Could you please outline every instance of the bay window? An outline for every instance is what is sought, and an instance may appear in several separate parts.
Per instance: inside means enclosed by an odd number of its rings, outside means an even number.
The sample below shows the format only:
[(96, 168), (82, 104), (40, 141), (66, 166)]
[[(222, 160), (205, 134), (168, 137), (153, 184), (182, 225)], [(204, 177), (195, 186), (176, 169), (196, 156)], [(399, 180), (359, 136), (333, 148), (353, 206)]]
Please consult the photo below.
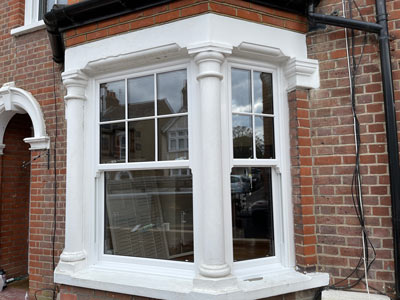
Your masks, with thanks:
[(295, 271), (293, 224), (292, 214), (287, 91), (298, 87), (317, 87), (317, 65), (306, 58), (304, 36), (293, 32), (211, 14), (206, 14), (84, 44), (67, 49), (63, 82), (66, 87), (67, 151), (66, 233), (65, 246), (55, 273), (55, 282), (161, 299), (216, 299), (223, 294), (232, 299), (257, 299), (319, 286), (328, 283), (325, 275), (304, 275)]

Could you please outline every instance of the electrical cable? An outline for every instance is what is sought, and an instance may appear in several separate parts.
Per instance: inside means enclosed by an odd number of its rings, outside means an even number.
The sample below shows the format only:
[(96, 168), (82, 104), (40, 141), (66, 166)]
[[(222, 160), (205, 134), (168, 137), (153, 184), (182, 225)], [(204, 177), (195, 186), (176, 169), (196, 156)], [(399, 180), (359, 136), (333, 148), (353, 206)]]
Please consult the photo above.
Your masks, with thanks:
[[(386, 295), (374, 287), (370, 287), (368, 283), (368, 272), (376, 258), (376, 251), (369, 237), (365, 226), (365, 222), (363, 202), (362, 185), (360, 165), (360, 148), (361, 144), (360, 131), (360, 125), (356, 110), (356, 76), (364, 54), (364, 50), (367, 42), (367, 33), (364, 32), (363, 42), (358, 61), (356, 60), (355, 51), (355, 34), (353, 29), (351, 29), (351, 40), (348, 36), (347, 28), (345, 28), (346, 49), (348, 65), (351, 105), (353, 116), (354, 131), (356, 154), (356, 158), (351, 187), (351, 192), (353, 204), (361, 229), (362, 247), (362, 253), (357, 264), (351, 272), (343, 279), (327, 287), (331, 289), (346, 290), (350, 289), (361, 283), (365, 285), (370, 298), (370, 288), (382, 295)], [(352, 2), (364, 22), (364, 18), (355, 0), (348, 0), (350, 19), (353, 19), (352, 10)], [(357, 278), (352, 284), (342, 285), (341, 284), (348, 281), (355, 273)], [(324, 288), (319, 288), (314, 295), (314, 300), (319, 299), (321, 293)], [(342, 0), (343, 16), (346, 17), (345, 12), (345, 0)], [(372, 258), (369, 257), (369, 249), (371, 248), (373, 254)], [(358, 274), (362, 265), (364, 270), (363, 274)], [(351, 61), (350, 58), (350, 48), (351, 50)], [(351, 41), (351, 49), (349, 46)]]
[[(55, 124), (55, 129), (53, 149), (53, 156), (54, 188), (54, 195), (53, 201), (54, 205), (53, 212), (53, 221), (52, 244), (52, 269), (54, 273), (55, 267), (55, 251), (56, 253), (55, 244), (57, 224), (57, 149), (58, 127), (58, 111), (57, 106), (56, 83), (56, 79), (55, 64), (53, 60), (53, 92), (54, 102)], [(55, 284), (52, 289), (48, 288), (41, 289), (35, 291), (34, 296), (36, 300), (37, 300), (37, 293), (44, 291), (52, 291), (52, 300), (56, 300), (57, 291), (57, 287)]]
[[(52, 259), (53, 273), (55, 269), (55, 243), (57, 224), (57, 168), (57, 149), (58, 127), (58, 115), (57, 102), (56, 87), (55, 64), (53, 60), (53, 91), (54, 101), (55, 123), (55, 131), (53, 151), (54, 151), (53, 156), (54, 179), (54, 202), (53, 219), (54, 217), (53, 224), (54, 222), (52, 241)], [(53, 298), (55, 300), (56, 292), (56, 287), (54, 287)]]

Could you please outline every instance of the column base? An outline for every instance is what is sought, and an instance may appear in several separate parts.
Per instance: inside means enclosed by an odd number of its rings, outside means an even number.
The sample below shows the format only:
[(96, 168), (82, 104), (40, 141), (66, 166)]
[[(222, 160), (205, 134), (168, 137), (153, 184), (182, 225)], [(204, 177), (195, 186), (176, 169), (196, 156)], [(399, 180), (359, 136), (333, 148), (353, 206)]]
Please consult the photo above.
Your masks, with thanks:
[(60, 260), (64, 262), (74, 262), (78, 261), (83, 260), (86, 258), (86, 253), (83, 251), (69, 252), (63, 251), (61, 255), (60, 256)]
[(55, 273), (70, 274), (72, 274), (82, 269), (86, 266), (86, 253), (83, 251), (71, 252), (67, 252), (63, 251), (63, 252), (60, 256), (60, 260), (56, 268)]
[(230, 292), (231, 293), (239, 290), (237, 278), (231, 275), (223, 278), (207, 278), (200, 276), (193, 280), (193, 291), (196, 293), (205, 293), (203, 292), (214, 294), (218, 294)]
[(211, 265), (203, 264), (199, 266), (200, 275), (201, 275), (205, 277), (215, 278), (219, 278), (228, 276), (230, 273), (230, 266), (226, 264), (220, 265)]

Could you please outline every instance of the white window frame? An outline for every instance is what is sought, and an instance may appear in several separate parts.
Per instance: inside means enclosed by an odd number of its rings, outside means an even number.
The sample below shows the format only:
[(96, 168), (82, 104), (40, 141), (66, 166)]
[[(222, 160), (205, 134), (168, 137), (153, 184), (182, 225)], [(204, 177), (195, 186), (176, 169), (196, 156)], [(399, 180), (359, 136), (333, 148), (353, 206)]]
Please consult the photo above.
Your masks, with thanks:
[[(125, 94), (128, 98), (127, 87), (127, 80), (152, 75), (156, 75), (162, 73), (182, 70), (186, 70), (187, 76), (187, 87), (188, 111), (185, 113), (176, 113), (169, 115), (156, 115), (156, 109), (153, 116), (141, 118), (133, 118), (137, 120), (147, 119), (156, 120), (163, 118), (185, 116), (188, 118), (188, 136), (191, 136), (191, 119), (190, 115), (191, 107), (191, 76), (188, 74), (194, 74), (187, 60), (175, 60), (164, 64), (157, 64), (108, 75), (96, 77), (94, 83), (96, 90), (95, 96), (96, 102), (96, 148), (95, 146), (97, 164), (95, 172), (99, 174), (97, 180), (97, 218), (96, 239), (100, 242), (96, 250), (99, 263), (107, 264), (120, 264), (125, 266), (124, 268), (133, 272), (141, 272), (146, 273), (153, 272), (155, 267), (165, 270), (165, 274), (170, 273), (172, 269), (176, 276), (189, 278), (194, 276), (194, 264), (190, 262), (186, 262), (138, 257), (133, 257), (105, 254), (104, 251), (105, 202), (104, 187), (104, 173), (107, 171), (118, 171), (123, 170), (127, 171), (142, 170), (167, 169), (190, 169), (190, 144), (189, 147), (189, 160), (158, 160), (157, 150), (158, 152), (157, 137), (158, 133), (157, 126), (155, 126), (155, 160), (143, 162), (128, 162), (128, 156), (129, 146), (125, 143), (125, 153), (126, 163), (100, 163), (100, 124), (110, 122), (100, 122), (100, 85), (103, 83), (112, 82), (121, 80), (125, 80)], [(128, 119), (123, 118), (123, 120), (117, 120), (116, 123), (125, 122), (125, 137), (128, 133)], [(156, 82), (154, 79), (154, 96), (157, 100), (157, 91)], [(126, 104), (125, 110), (129, 109)], [(158, 105), (156, 100), (154, 106)]]
[[(25, 6), (24, 25), (20, 27), (15, 28), (11, 30), (11, 35), (17, 36), (36, 31), (42, 29), (46, 27), (43, 20), (39, 20), (39, 1), (41, 0), (25, 0)], [(55, 4), (57, 4), (59, 0), (55, 0)]]
[[(275, 256), (239, 261), (233, 263), (233, 273), (244, 278), (252, 275), (254, 268), (286, 264), (283, 260), (284, 254), (282, 250), (285, 246), (283, 235), (282, 197), (281, 188), (282, 184), (280, 170), (282, 156), (281, 154), (282, 144), (286, 144), (279, 129), (282, 128), (282, 123), (285, 118), (282, 118), (281, 105), (285, 100), (281, 98), (281, 84), (279, 80), (282, 70), (279, 65), (246, 59), (232, 58), (228, 58), (228, 99), (229, 106), (228, 111), (230, 115), (229, 122), (229, 130), (231, 167), (271, 167), (273, 209), (274, 240)], [(252, 71), (251, 74), (255, 71), (272, 73), (273, 95), (273, 105), (274, 111), (273, 115), (274, 121), (274, 136), (275, 158), (271, 159), (260, 159), (255, 157), (250, 159), (242, 159), (234, 158), (233, 151), (233, 130), (232, 120), (234, 112), (232, 110), (232, 68)], [(254, 87), (253, 76), (251, 75), (251, 87), (252, 107), (254, 103)], [(254, 140), (255, 132), (253, 132), (253, 153), (255, 153), (254, 144)], [(229, 197), (229, 206), (232, 204), (231, 197)], [(254, 130), (254, 122), (252, 117), (252, 125)], [(233, 258), (233, 244), (232, 246), (232, 260)], [(248, 115), (257, 115), (252, 112)]]

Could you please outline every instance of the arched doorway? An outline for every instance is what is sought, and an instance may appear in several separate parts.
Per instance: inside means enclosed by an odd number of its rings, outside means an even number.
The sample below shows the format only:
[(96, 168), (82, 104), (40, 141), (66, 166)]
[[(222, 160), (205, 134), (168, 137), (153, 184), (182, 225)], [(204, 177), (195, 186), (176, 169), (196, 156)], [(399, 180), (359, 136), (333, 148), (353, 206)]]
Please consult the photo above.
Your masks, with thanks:
[(30, 268), (28, 258), (33, 248), (38, 246), (35, 242), (36, 233), (28, 231), (41, 211), (32, 206), (30, 194), (31, 184), (35, 179), (31, 172), (29, 163), (32, 158), (30, 150), (40, 150), (49, 149), (50, 140), (46, 133), (45, 123), (40, 105), (30, 93), (17, 87), (13, 82), (2, 85), (0, 89), (0, 235), (0, 267), (6, 271), (7, 278), (27, 276)]
[(32, 126), (31, 120), (27, 114), (16, 114), (11, 119), (8, 124), (4, 134), (4, 142), (7, 146), (0, 160), (0, 263), (0, 268), (6, 271), (7, 278), (20, 278), (27, 277), (28, 273), (28, 248), (29, 226), (30, 173), (30, 166), (23, 163), (30, 161), (30, 156), (29, 145), (22, 140), (28, 136), (31, 136)]

